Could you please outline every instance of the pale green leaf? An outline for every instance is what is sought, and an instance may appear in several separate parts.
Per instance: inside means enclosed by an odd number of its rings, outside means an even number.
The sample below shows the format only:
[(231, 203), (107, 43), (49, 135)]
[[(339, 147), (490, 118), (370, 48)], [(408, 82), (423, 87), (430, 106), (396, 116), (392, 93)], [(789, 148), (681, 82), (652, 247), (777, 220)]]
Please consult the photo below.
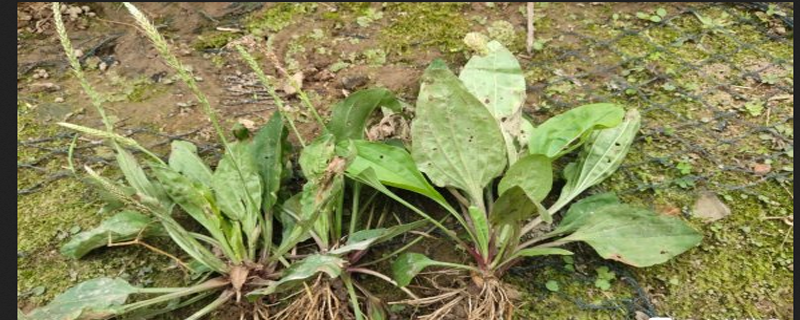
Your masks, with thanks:
[(424, 73), (416, 109), (416, 116), (411, 125), (413, 141), (411, 154), (421, 172), (425, 172), (435, 185), (442, 187), (450, 186), (465, 190), (473, 200), (482, 198), (482, 189), (494, 178), (500, 175), (506, 167), (506, 152), (503, 142), (503, 135), (497, 121), (483, 104), (469, 92), (441, 60), (435, 60)]
[(147, 177), (144, 171), (132, 154), (131, 154), (126, 150), (119, 146), (116, 147), (117, 155), (117, 162), (127, 181), (137, 192), (143, 200), (144, 202), (157, 201), (163, 204), (169, 203), (166, 195), (161, 187), (152, 183)]
[(197, 147), (193, 144), (189, 142), (176, 140), (172, 142), (169, 163), (170, 168), (181, 174), (206, 186), (212, 186), (212, 172), (199, 156), (197, 154)]
[(552, 186), (553, 174), (552, 165), (550, 159), (543, 155), (535, 154), (530, 154), (520, 159), (512, 165), (510, 167), (498, 184), (498, 193), (502, 195), (507, 190), (514, 186), (518, 186), (522, 188), (529, 197), (538, 202), (543, 201), (550, 191)]
[(336, 146), (334, 136), (326, 133), (319, 136), (306, 146), (301, 152), (298, 161), (304, 175), (310, 181), (317, 179), (323, 175), (327, 168), (330, 160), (336, 155)]
[(366, 122), (373, 111), (379, 107), (386, 107), (397, 112), (401, 111), (401, 106), (395, 97), (389, 90), (382, 88), (373, 88), (355, 92), (350, 95), (343, 101), (333, 106), (331, 114), (331, 119), (327, 126), (328, 130), (334, 135), (337, 141), (342, 141), (348, 139), (363, 139)]
[(531, 257), (535, 256), (556, 255), (573, 255), (573, 252), (566, 250), (558, 248), (529, 248), (518, 251), (514, 256), (517, 257)]
[(460, 74), (459, 78), (470, 93), (485, 105), (499, 122), (504, 132), (504, 136), (511, 161), (516, 161), (516, 149), (514, 145), (514, 139), (520, 135), (521, 108), (525, 99), (526, 91), (525, 79), (518, 61), (512, 53), (497, 41), (492, 41), (487, 44), (487, 55), (474, 55), (464, 67)]
[(87, 319), (104, 319), (117, 314), (130, 295), (137, 292), (137, 288), (132, 286), (124, 280), (119, 278), (97, 278), (80, 283), (57, 296), (47, 305), (34, 310), (26, 316), (32, 320), (64, 320)]
[(598, 103), (578, 107), (553, 117), (534, 129), (530, 134), (528, 148), (529, 154), (541, 154), (553, 159), (557, 158), (577, 148), (588, 136), (591, 132), (597, 129), (616, 127), (622, 120), (625, 111), (619, 106), (609, 103)]
[(60, 252), (65, 256), (77, 259), (80, 258), (92, 250), (107, 245), (109, 241), (116, 242), (131, 240), (141, 235), (142, 238), (157, 235), (161, 236), (166, 235), (162, 227), (157, 223), (153, 223), (151, 218), (140, 213), (126, 210), (122, 211), (103, 221), (100, 225), (93, 229), (81, 232), (72, 237), (69, 241), (60, 248)]
[(392, 270), (393, 278), (400, 287), (407, 286), (415, 276), (427, 267), (438, 264), (435, 261), (420, 253), (415, 253), (407, 252), (400, 255), (392, 265)]
[(494, 225), (508, 224), (515, 226), (531, 217), (536, 213), (542, 214), (548, 212), (539, 203), (527, 196), (524, 190), (519, 186), (513, 186), (501, 195), (495, 202), (489, 217), (490, 222)]
[(697, 245), (703, 237), (695, 230), (678, 218), (660, 215), (643, 208), (638, 208), (622, 204), (604, 206), (588, 217), (581, 227), (561, 241), (581, 241), (585, 242), (595, 249), (600, 256), (638, 267), (644, 267), (662, 263), (673, 257), (686, 251)]
[(627, 112), (623, 123), (615, 127), (594, 132), (585, 146), (577, 164), (569, 164), (564, 171), (564, 175), (567, 181), (557, 202), (565, 204), (590, 187), (601, 182), (615, 172), (624, 159), (640, 127), (640, 116), (637, 110), (633, 109)]

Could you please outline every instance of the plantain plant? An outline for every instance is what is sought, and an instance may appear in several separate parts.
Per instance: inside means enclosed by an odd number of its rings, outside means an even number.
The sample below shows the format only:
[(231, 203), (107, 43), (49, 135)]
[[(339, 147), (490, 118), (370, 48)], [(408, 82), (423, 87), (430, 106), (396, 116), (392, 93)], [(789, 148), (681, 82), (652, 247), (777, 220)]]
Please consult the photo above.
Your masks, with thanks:
[[(620, 106), (608, 103), (583, 105), (551, 118), (535, 127), (520, 114), (525, 95), (525, 82), (519, 64), (513, 55), (497, 41), (488, 42), (484, 55), (472, 56), (458, 77), (440, 60), (434, 61), (424, 72), (411, 128), (412, 144), (410, 152), (400, 147), (374, 142), (356, 141), (357, 156), (346, 171), (349, 176), (384, 193), (410, 208), (440, 228), (461, 249), (474, 258), (471, 264), (437, 261), (421, 254), (408, 252), (400, 255), (393, 264), (393, 276), (399, 285), (406, 286), (423, 269), (434, 266), (463, 271), (469, 274), (476, 289), (462, 288), (438, 296), (408, 302), (422, 304), (450, 300), (428, 316), (429, 320), (442, 318), (462, 303), (470, 319), (510, 319), (514, 310), (508, 287), (500, 280), (506, 271), (525, 257), (574, 254), (563, 246), (575, 242), (585, 242), (601, 256), (640, 268), (661, 263), (697, 245), (702, 236), (680, 219), (659, 215), (647, 209), (624, 204), (612, 193), (597, 194), (575, 201), (583, 192), (607, 178), (620, 166), (640, 126), (640, 115), (634, 108), (626, 111)], [(394, 193), (388, 187), (394, 187), (418, 193), (436, 202), (458, 222), (463, 231), (447, 228), (425, 212)], [(561, 173), (566, 183), (550, 206), (543, 205), (553, 190), (553, 162), (577, 150), (577, 158), (566, 165)], [(459, 201), (455, 208), (429, 182), (436, 186), (444, 188)], [(553, 216), (567, 208), (558, 225), (553, 225)]]

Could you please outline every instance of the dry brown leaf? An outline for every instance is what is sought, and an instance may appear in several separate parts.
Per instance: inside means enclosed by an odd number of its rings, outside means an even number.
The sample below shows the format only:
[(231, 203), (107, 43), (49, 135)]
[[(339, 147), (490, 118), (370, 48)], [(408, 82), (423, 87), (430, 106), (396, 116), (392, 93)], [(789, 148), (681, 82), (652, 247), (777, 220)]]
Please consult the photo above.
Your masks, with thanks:
[(711, 222), (716, 221), (730, 215), (731, 211), (714, 193), (704, 192), (696, 202), (693, 208), (693, 214), (697, 217), (703, 218), (706, 222)]

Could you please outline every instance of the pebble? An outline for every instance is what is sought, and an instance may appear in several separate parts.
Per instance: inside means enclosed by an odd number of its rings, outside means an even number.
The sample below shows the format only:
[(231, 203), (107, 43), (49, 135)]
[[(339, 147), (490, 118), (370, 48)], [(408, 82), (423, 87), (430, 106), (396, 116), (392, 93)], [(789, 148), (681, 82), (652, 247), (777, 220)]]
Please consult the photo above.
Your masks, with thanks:
[(80, 57), (84, 55), (83, 51), (79, 49), (75, 49), (74, 54), (76, 57)]
[(54, 100), (55, 103), (63, 103), (65, 101), (64, 98), (60, 97), (56, 97)]

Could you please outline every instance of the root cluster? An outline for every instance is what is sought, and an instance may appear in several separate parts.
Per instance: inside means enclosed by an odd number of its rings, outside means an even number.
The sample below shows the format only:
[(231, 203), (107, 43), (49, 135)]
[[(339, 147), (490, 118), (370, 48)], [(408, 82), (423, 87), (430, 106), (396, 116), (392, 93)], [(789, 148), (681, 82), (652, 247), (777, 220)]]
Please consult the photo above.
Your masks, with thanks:
[(270, 319), (283, 320), (336, 320), (349, 319), (349, 311), (344, 297), (332, 286), (330, 282), (318, 277), (314, 283), (310, 286), (304, 283), (300, 292), (294, 296), (291, 302), (284, 308), (275, 313)]
[(441, 304), (438, 308), (427, 314), (417, 317), (421, 320), (449, 320), (454, 319), (483, 320), (487, 319), (510, 320), (514, 312), (514, 307), (512, 300), (516, 299), (514, 290), (495, 278), (491, 278), (481, 281), (480, 286), (472, 282), (469, 289), (453, 289), (437, 287), (443, 293), (435, 296), (419, 299), (401, 301), (397, 302), (416, 306), (428, 306), (436, 304)]

